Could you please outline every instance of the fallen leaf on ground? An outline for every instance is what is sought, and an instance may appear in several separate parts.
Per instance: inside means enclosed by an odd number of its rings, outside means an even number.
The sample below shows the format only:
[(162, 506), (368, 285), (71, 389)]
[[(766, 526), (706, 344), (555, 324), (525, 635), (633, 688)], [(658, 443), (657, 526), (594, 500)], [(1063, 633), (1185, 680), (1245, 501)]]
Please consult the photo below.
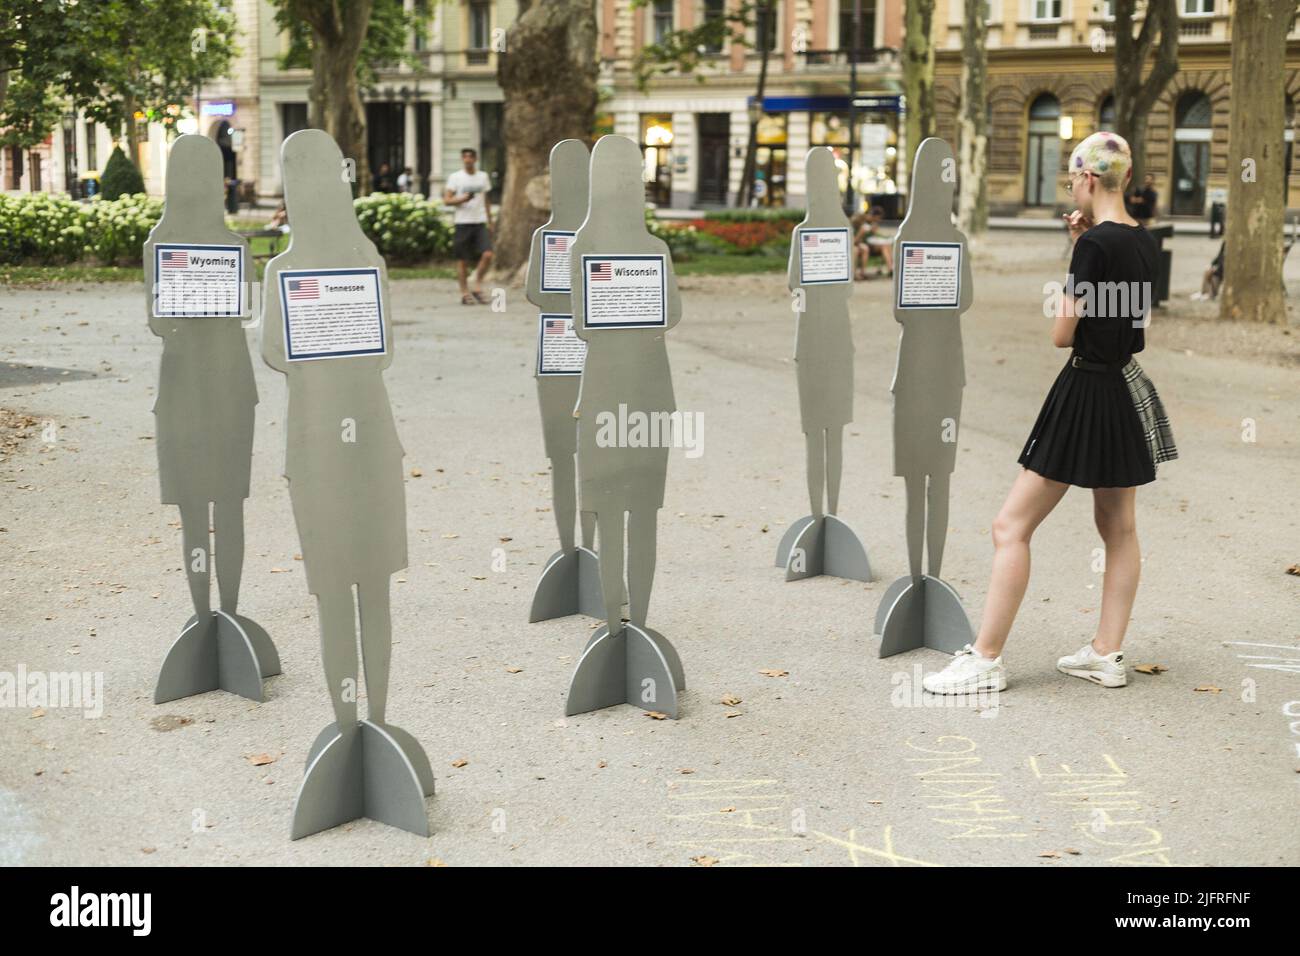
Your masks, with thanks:
[(687, 775), (695, 773), (695, 770), (691, 768), (679, 768), (679, 774)]
[(46, 713), (45, 708), (37, 708), (29, 715), (32, 719), (44, 717)]
[(417, 478), (423, 476), (423, 471), (418, 468), (412, 468), (410, 472), (411, 477)]
[(705, 867), (710, 867), (719, 862), (716, 858), (705, 856), (691, 857), (691, 860), (695, 865)]
[(1134, 670), (1140, 673), (1154, 675), (1167, 671), (1168, 668), (1163, 665), (1155, 663), (1145, 664), (1136, 665)]
[(783, 677), (788, 676), (789, 671), (781, 669), (770, 669), (761, 669), (758, 673), (768, 677)]
[(1038, 858), (1061, 858), (1061, 853), (1054, 851), (1048, 851), (1038, 854)]
[(1201, 685), (1194, 688), (1194, 692), (1222, 693), (1222, 689), (1216, 686), (1210, 685)]
[(1294, 564), (1286, 569), (1286, 573), (1290, 575), (1300, 576), (1300, 564)]
[(741, 703), (742, 699), (732, 694), (726, 694), (721, 698), (720, 703), (727, 706), (735, 706)]
[(264, 753), (254, 755), (247, 757), (250, 764), (254, 766), (264, 766), (275, 762), (276, 758), (269, 754)]
[(524, 668), (514, 666), (506, 668), (506, 672), (509, 673), (514, 674), (522, 672)]
[(468, 764), (468, 760), (464, 758), (459, 758), (451, 762), (451, 766), (455, 768), (462, 768)]
[(662, 720), (667, 719), (668, 714), (656, 711), (646, 711), (644, 715), (656, 720)]

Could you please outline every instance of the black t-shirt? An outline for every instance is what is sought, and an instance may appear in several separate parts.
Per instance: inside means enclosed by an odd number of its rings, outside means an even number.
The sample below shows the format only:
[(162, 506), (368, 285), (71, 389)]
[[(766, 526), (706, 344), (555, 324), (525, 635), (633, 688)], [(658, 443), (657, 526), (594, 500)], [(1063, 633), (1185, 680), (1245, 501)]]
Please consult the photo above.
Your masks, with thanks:
[(1145, 320), (1151, 306), (1157, 259), (1157, 245), (1145, 228), (1107, 221), (1094, 226), (1081, 235), (1075, 245), (1069, 271), (1067, 294), (1073, 294), (1078, 321), (1073, 342), (1073, 352), (1088, 361), (1111, 363), (1126, 362), (1131, 355), (1143, 351)]

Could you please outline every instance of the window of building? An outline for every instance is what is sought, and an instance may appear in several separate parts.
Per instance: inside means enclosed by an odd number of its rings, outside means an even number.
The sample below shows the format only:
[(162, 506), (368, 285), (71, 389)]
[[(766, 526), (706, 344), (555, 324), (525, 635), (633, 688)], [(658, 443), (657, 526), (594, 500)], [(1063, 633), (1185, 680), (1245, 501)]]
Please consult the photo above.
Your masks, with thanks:
[(674, 138), (671, 115), (663, 114), (641, 114), (641, 140), (643, 156), (643, 178), (646, 190), (646, 201), (659, 206), (668, 206), (671, 201), (671, 148)]
[(1034, 100), (1029, 109), (1028, 134), (1026, 153), (1026, 186), (1025, 201), (1027, 206), (1053, 206), (1056, 198), (1057, 180), (1060, 163), (1060, 102), (1052, 93), (1042, 93)]
[(847, 146), (849, 142), (849, 118), (847, 113), (832, 113), (823, 112), (811, 114), (810, 144), (814, 146)]
[(1175, 109), (1175, 119), (1172, 193), (1170, 207), (1173, 215), (1204, 215), (1209, 170), (1212, 133), (1212, 105), (1208, 96), (1201, 91), (1191, 90), (1180, 96)]
[(293, 133), (309, 127), (308, 110), (308, 103), (281, 103), (280, 108), (282, 131), (282, 136), (286, 138)]
[(787, 114), (764, 114), (759, 121), (756, 140), (757, 144), (754, 199), (758, 206), (784, 206), (786, 192), (787, 155)]
[(427, 31), (429, 24), (429, 17), (428, 0), (414, 0), (412, 11), (416, 21), (413, 33), (413, 50), (418, 52), (426, 50), (428, 42)]
[[(875, 23), (875, 0), (856, 0), (860, 5), (859, 31), (857, 37), (857, 50), (862, 51), (871, 51), (875, 45), (874, 27)], [(839, 21), (839, 51), (849, 51), (854, 50), (853, 41), (854, 0), (840, 0)]]
[(98, 171), (99, 167), (98, 160), (96, 123), (88, 120), (85, 124), (86, 156), (86, 170)]
[(1107, 94), (1100, 103), (1098, 118), (1098, 131), (1114, 132), (1116, 128), (1116, 111), (1114, 95)]
[(8, 147), (8, 183), (6, 188), (10, 190), (20, 190), (23, 173), (23, 150), (18, 147)]
[(471, 64), (487, 63), (491, 32), (491, 4), (486, 0), (469, 0), (468, 12), (467, 62)]
[[(725, 22), (725, 6), (726, 0), (704, 0), (703, 7), (703, 23), (718, 22)], [(705, 44), (705, 53), (721, 53), (723, 45), (721, 39)]]
[(776, 46), (778, 11), (775, 0), (769, 0), (755, 9), (755, 50), (761, 50), (772, 51), (776, 50)]
[(489, 200), (495, 204), (499, 203), (506, 166), (504, 137), (502, 132), (503, 126), (503, 102), (484, 102), (477, 105), (480, 139), (479, 150), (480, 168), (488, 174), (491, 185), (488, 195)]
[(1183, 13), (1186, 15), (1212, 15), (1215, 11), (1215, 0), (1183, 0)]
[(654, 0), (652, 13), (653, 23), (653, 29), (652, 33), (655, 43), (663, 43), (674, 28), (673, 17), (674, 0)]
[(1033, 7), (1033, 19), (1038, 20), (1057, 20), (1061, 18), (1061, 0), (1034, 0)]

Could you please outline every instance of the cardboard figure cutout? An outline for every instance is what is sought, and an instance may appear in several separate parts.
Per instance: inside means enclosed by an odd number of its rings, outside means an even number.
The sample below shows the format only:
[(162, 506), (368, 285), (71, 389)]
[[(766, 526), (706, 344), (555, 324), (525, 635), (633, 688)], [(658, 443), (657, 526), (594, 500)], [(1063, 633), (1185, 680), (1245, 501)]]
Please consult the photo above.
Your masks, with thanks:
[[(589, 210), (572, 246), (572, 302), (576, 330), (588, 345), (577, 408), (580, 510), (596, 515), (601, 556), (600, 567), (606, 624), (595, 632), (575, 669), (566, 703), (566, 714), (577, 714), (626, 702), (676, 718), (678, 693), (685, 685), (680, 661), (670, 642), (646, 624), (656, 560), (657, 514), (663, 503), (669, 447), (652, 433), (666, 422), (678, 420), (664, 334), (680, 321), (681, 307), (668, 247), (645, 228), (641, 153), (629, 138), (609, 134), (599, 140), (592, 151)], [(626, 521), (628, 622), (621, 619)]]
[(873, 580), (866, 552), (850, 527), (837, 516), (842, 467), (842, 437), (844, 427), (853, 420), (853, 346), (848, 306), (852, 290), (852, 230), (841, 207), (837, 171), (832, 153), (827, 147), (813, 147), (805, 158), (808, 212), (792, 236), (787, 282), (795, 297), (797, 331), (795, 356), (802, 426), (806, 441), (807, 477), (811, 514), (794, 522), (781, 539), (775, 564), (785, 569), (787, 581), (825, 574), (864, 581)]
[[(173, 143), (166, 172), (166, 207), (144, 247), (144, 268), (150, 329), (164, 340), (155, 413), (162, 502), (180, 507), (185, 569), (195, 612), (164, 658), (155, 692), (156, 704), (220, 688), (261, 702), (264, 678), (281, 672), (275, 645), (260, 626), (236, 612), (244, 554), (243, 502), (249, 495), (256, 387), (241, 315), (245, 315), (247, 243), (225, 226), (221, 155), (216, 143), (202, 135), (185, 135)], [(219, 610), (211, 610), (210, 573), (215, 566), (220, 601)], [(216, 548), (209, 542), (209, 505)]]
[[(292, 835), (294, 839), (364, 816), (423, 835), (429, 835), (425, 797), (433, 793), (433, 776), (426, 756), (413, 736), (385, 721), (391, 645), (390, 575), (408, 566), (403, 456), (382, 374), (394, 357), (386, 264), (357, 224), (343, 158), (333, 139), (321, 130), (302, 130), (286, 139), (281, 150), (285, 201), (292, 232), (289, 249), (269, 262), (264, 279), (262, 354), (269, 365), (287, 376), (286, 472), (309, 590), (318, 600), (323, 665), (336, 720), (314, 742), (294, 809)], [(368, 703), (367, 718), (358, 721), (357, 618)]]
[(532, 236), (525, 290), (529, 301), (541, 309), (535, 374), (546, 453), (551, 462), (553, 509), (560, 537), (560, 549), (549, 558), (535, 590), (529, 620), (535, 622), (578, 613), (600, 618), (605, 612), (600, 592), (599, 564), (594, 549), (595, 515), (581, 513), (581, 546), (575, 547), (577, 422), (574, 416), (581, 374), (579, 354), (585, 343), (571, 338), (573, 323), (570, 289), (571, 269), (568, 265), (573, 237), (586, 216), (588, 200), (589, 154), (585, 143), (571, 138), (555, 144), (550, 155), (551, 217)]
[[(973, 284), (965, 236), (952, 225), (951, 212), (956, 179), (953, 153), (944, 140), (928, 137), (916, 150), (908, 212), (895, 239), (895, 319), (902, 325), (894, 384), (894, 472), (906, 482), (906, 529), (910, 574), (888, 587), (876, 615), (876, 630), (881, 636), (880, 657), (924, 646), (954, 654), (974, 638), (971, 626), (956, 591), (939, 577), (948, 525), (950, 477), (955, 467), (962, 394), (965, 381), (960, 317), (973, 302)], [(923, 548), (929, 551), (925, 575), (921, 573)]]

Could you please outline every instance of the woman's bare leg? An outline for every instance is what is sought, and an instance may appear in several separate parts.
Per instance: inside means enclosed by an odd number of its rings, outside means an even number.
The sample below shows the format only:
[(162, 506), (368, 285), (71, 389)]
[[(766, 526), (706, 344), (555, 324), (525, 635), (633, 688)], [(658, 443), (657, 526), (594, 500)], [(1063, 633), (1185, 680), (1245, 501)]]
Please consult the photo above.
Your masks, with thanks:
[(1060, 501), (1069, 488), (1068, 484), (1047, 479), (1024, 468), (1014, 483), (1002, 508), (993, 523), (992, 534), (995, 551), (989, 589), (979, 634), (974, 645), (975, 651), (991, 659), (1000, 655), (1027, 588), (1030, 570), (1030, 540), (1035, 530)]
[(1140, 549), (1136, 531), (1135, 508), (1136, 488), (1094, 488), (1094, 512), (1096, 525), (1105, 545), (1105, 567), (1101, 611), (1098, 627), (1092, 643), (1097, 653), (1104, 655), (1120, 650), (1130, 618), (1140, 577), (1141, 563)]

